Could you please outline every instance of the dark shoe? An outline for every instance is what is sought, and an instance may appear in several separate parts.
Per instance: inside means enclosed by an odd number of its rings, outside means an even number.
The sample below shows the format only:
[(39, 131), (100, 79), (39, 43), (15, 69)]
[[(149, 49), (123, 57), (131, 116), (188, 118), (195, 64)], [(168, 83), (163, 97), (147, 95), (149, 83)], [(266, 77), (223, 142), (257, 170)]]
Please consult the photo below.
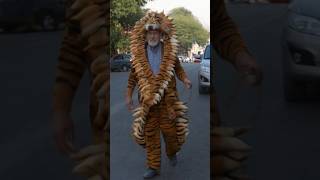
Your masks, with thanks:
[(169, 162), (171, 166), (176, 166), (177, 162), (177, 155), (175, 154), (174, 156), (170, 157), (169, 158)]
[(150, 168), (148, 168), (144, 174), (143, 177), (146, 179), (152, 178), (159, 174), (157, 170)]

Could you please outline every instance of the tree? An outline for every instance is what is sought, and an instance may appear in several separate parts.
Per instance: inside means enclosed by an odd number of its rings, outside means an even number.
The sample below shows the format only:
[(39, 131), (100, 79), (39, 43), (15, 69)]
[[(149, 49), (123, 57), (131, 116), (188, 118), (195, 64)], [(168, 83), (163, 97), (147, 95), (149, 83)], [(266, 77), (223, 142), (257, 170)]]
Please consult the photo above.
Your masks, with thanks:
[(111, 50), (111, 55), (117, 54), (117, 50), (124, 51), (128, 51), (129, 49), (129, 41), (128, 32), (134, 25), (136, 21), (140, 19), (144, 15), (145, 11), (141, 7), (148, 2), (146, 1), (148, 0), (113, 0), (111, 6), (110, 11), (111, 9), (111, 30), (110, 34)]
[(192, 47), (192, 43), (195, 42), (202, 46), (206, 44), (209, 37), (209, 32), (205, 29), (197, 18), (193, 16), (192, 12), (182, 7), (178, 8), (172, 9), (168, 15), (174, 19), (173, 21), (174, 21), (176, 28), (179, 43), (180, 47), (180, 51), (181, 51), (185, 53), (189, 50), (188, 49)]

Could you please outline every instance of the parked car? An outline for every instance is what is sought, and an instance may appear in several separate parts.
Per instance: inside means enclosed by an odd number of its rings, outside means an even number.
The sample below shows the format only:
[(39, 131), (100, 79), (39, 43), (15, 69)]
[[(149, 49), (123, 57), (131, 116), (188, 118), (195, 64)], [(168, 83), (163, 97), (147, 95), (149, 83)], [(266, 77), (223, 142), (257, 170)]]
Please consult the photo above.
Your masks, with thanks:
[(184, 62), (184, 60), (183, 56), (178, 56), (178, 58), (180, 62)]
[(202, 55), (198, 54), (199, 55), (194, 55), (194, 59), (193, 62), (196, 63), (200, 63), (201, 61)]
[(202, 57), (202, 60), (200, 64), (200, 69), (198, 73), (198, 86), (199, 94), (203, 94), (207, 92), (209, 92), (208, 91), (210, 87), (210, 70), (211, 52), (211, 46), (212, 45), (208, 44), (205, 49), (204, 53)]
[(189, 57), (185, 57), (184, 62), (189, 63), (191, 62), (191, 59)]
[(64, 22), (65, 12), (65, 4), (64, 0), (44, 0), (46, 1), (40, 0), (0, 0), (0, 28), (6, 31), (9, 31), (17, 28), (23, 26), (30, 28), (36, 26), (40, 26), (44, 30), (54, 30), (58, 29), (60, 23)]
[(186, 63), (190, 62), (190, 58), (186, 56), (178, 56), (178, 59), (181, 61), (179, 62)]
[(111, 71), (120, 71), (124, 72), (129, 71), (129, 70), (131, 67), (131, 55), (129, 54), (121, 54), (117, 55), (110, 59), (110, 65)]
[(320, 80), (320, 11), (316, 7), (320, 7), (320, 0), (296, 0), (291, 2), (288, 7), (287, 19), (287, 24), (284, 29), (282, 42), (283, 48), (283, 61), (284, 93), (287, 100), (296, 100), (302, 97), (306, 89), (306, 83), (311, 82), (316, 82)]

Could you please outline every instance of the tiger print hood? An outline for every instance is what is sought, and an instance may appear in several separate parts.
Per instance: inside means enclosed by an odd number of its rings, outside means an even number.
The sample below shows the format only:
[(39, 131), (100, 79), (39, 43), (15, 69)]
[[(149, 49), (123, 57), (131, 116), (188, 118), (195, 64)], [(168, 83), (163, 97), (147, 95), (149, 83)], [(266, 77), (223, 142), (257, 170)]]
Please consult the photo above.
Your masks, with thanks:
[[(170, 19), (162, 13), (150, 12), (138, 22), (137, 22), (132, 32), (130, 37), (131, 43), (130, 47), (133, 59), (132, 60), (132, 65), (139, 79), (138, 86), (143, 98), (144, 103), (151, 105), (156, 104), (160, 101), (164, 91), (166, 89), (169, 82), (174, 75), (174, 69), (178, 44), (177, 45), (178, 41), (176, 39), (175, 30), (171, 19)], [(162, 62), (160, 66), (160, 71), (157, 75), (153, 75), (152, 71), (149, 64), (144, 47), (146, 43), (146, 32), (145, 25), (148, 24), (159, 24), (162, 32), (164, 32), (163, 45), (163, 57)]]

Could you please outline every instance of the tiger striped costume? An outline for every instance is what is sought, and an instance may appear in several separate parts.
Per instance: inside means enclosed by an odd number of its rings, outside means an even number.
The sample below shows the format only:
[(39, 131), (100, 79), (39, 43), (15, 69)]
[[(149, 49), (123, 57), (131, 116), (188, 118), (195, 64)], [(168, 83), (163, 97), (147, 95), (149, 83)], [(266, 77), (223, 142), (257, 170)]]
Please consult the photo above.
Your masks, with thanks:
[[(211, 178), (218, 180), (229, 180), (247, 179), (249, 178), (240, 170), (243, 165), (243, 161), (247, 158), (250, 147), (239, 139), (239, 136), (246, 132), (247, 128), (235, 128), (221, 127), (221, 122), (219, 112), (217, 106), (216, 93), (214, 88), (212, 88), (212, 93), (210, 101), (211, 105), (210, 110), (212, 119), (211, 120), (211, 135), (210, 139), (211, 151)], [(248, 51), (246, 46), (236, 26), (232, 20), (227, 14), (224, 0), (214, 0), (213, 11), (213, 44), (217, 52), (226, 60), (231, 63), (233, 63), (237, 54), (242, 51)], [(211, 64), (210, 62), (212, 76), (215, 76), (215, 69), (216, 59), (214, 56)], [(212, 81), (215, 77), (211, 77)]]
[[(132, 65), (132, 69), (129, 75), (128, 82), (128, 91), (132, 92), (137, 84), (139, 92), (139, 100), (140, 106), (134, 110), (133, 132), (132, 133), (137, 143), (146, 148), (147, 158), (147, 166), (151, 168), (159, 170), (160, 168), (161, 152), (160, 131), (163, 133), (166, 144), (166, 152), (168, 157), (175, 155), (180, 149), (186, 138), (188, 131), (188, 120), (185, 115), (187, 108), (178, 98), (176, 86), (175, 73), (180, 81), (187, 77), (176, 55), (177, 51), (177, 43), (174, 26), (172, 20), (162, 13), (150, 12), (135, 24), (131, 37), (131, 51), (133, 56)], [(145, 24), (160, 24), (161, 28), (166, 35), (162, 43), (163, 47), (162, 60), (159, 74), (155, 75), (152, 72), (147, 59), (145, 46), (146, 42), (146, 35)], [(175, 119), (169, 119), (168, 112), (174, 110), (177, 116)]]
[(93, 145), (82, 149), (78, 153), (70, 156), (78, 162), (73, 171), (91, 179), (107, 179), (109, 162), (109, 137), (107, 133), (109, 130), (109, 75), (107, 72), (109, 65), (107, 59), (109, 57), (107, 45), (107, 34), (109, 34), (109, 29), (107, 28), (109, 1), (101, 0), (70, 0), (66, 2), (67, 6), (66, 11), (66, 25), (60, 50), (58, 60), (56, 79), (54, 86), (54, 101), (53, 108), (54, 112), (70, 112), (72, 108), (72, 103), (74, 95), (79, 85), (81, 79), (85, 71), (88, 70), (90, 75), (90, 115), (91, 127), (93, 134)]

